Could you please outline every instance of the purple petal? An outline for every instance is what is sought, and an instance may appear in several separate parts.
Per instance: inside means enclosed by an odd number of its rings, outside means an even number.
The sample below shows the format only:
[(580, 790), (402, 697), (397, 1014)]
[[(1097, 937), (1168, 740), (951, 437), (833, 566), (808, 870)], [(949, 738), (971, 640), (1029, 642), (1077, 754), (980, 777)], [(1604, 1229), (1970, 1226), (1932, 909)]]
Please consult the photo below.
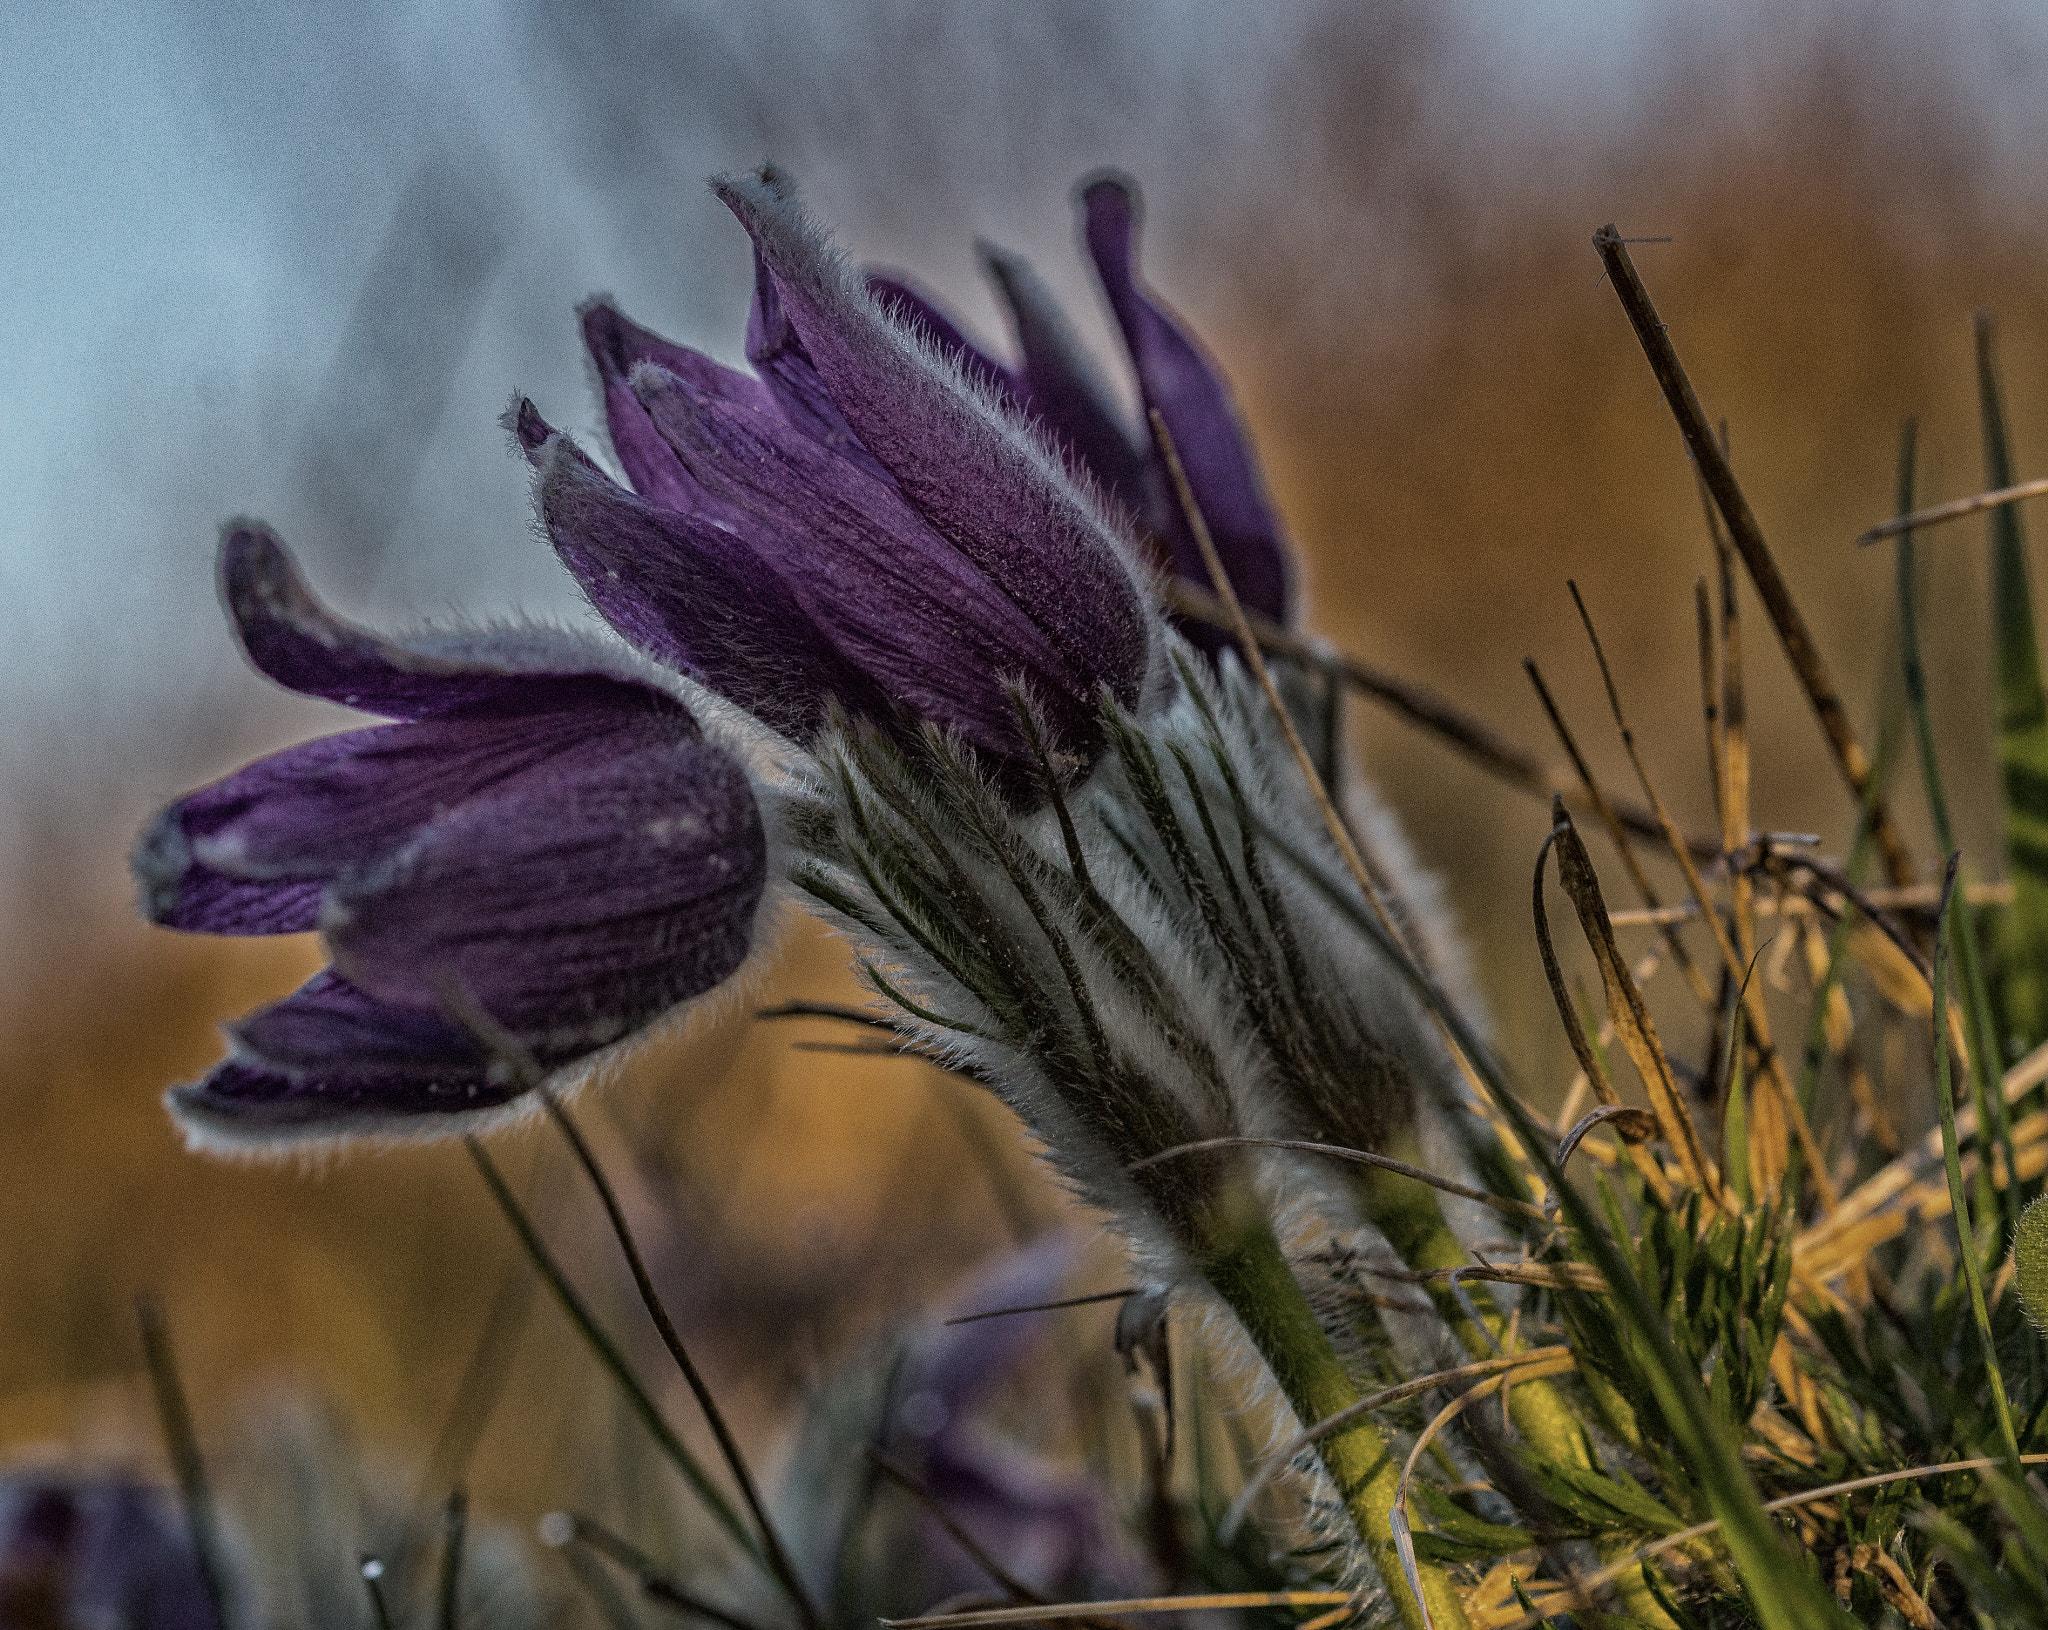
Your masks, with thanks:
[(828, 698), (836, 697), (853, 712), (886, 717), (892, 705), (876, 684), (834, 648), (780, 575), (740, 536), (707, 515), (663, 510), (617, 487), (562, 437), (553, 437), (540, 448), (540, 512), (556, 549), (601, 615), (632, 643), (658, 660), (690, 673), (786, 734), (803, 738), (822, 721)]
[(651, 741), (679, 741), (696, 735), (696, 725), (680, 704), (644, 686), (597, 675), (526, 675), (494, 678), (494, 692), (469, 710), (326, 736), (273, 754), (169, 806), (143, 835), (133, 858), (147, 916), (163, 925), (191, 931), (242, 934), (301, 932), (315, 927), (320, 886), (343, 871), (379, 859), (445, 810), (494, 789), (518, 788), (538, 797), (591, 762)]
[(249, 660), (261, 672), (291, 690), (391, 717), (410, 718), (489, 697), (512, 668), (407, 647), (334, 617), (312, 595), (283, 544), (261, 523), (237, 522), (225, 531), (218, 560), (222, 597)]
[(696, 509), (701, 494), (659, 435), (654, 431), (628, 383), (634, 367), (648, 361), (692, 382), (699, 390), (763, 411), (774, 411), (773, 398), (761, 382), (634, 325), (606, 303), (594, 300), (580, 313), (585, 344), (600, 374), (612, 447), (637, 493), (664, 507), (682, 510)]
[[(1163, 418), (1231, 582), (1246, 605), (1284, 623), (1290, 616), (1291, 601), (1289, 556), (1261, 476), (1222, 375), (1180, 320), (1141, 283), (1137, 267), (1137, 200), (1129, 182), (1109, 176), (1087, 186), (1081, 195), (1087, 245), (1135, 366), (1146, 405)], [(1167, 538), (1176, 573), (1206, 588), (1210, 577), (1177, 503), (1166, 512)]]
[(874, 475), (887, 480), (886, 473), (848, 425), (784, 311), (780, 296), (757, 244), (755, 252), (755, 288), (746, 331), (746, 352), (788, 423), (812, 439), (868, 468)]
[(1022, 758), (1022, 743), (1001, 680), (1020, 679), (1044, 702), (1061, 745), (1079, 747), (1095, 733), (1095, 702), (1084, 677), (1075, 673), (1040, 630), (971, 563), (929, 528), (893, 485), (832, 454), (780, 422), (706, 397), (658, 369), (642, 368), (634, 382), (652, 422), (710, 494), (726, 506), (747, 544), (777, 571), (835, 647), (914, 714), (959, 729), (972, 745), (998, 759)]
[(540, 786), (505, 786), (496, 796), (472, 801), (430, 825), (385, 865), (335, 885), (322, 923), (329, 942), (352, 981), (380, 1000), (431, 1012), (439, 1009), (449, 980), (545, 1060), (601, 1048), (725, 979), (746, 959), (766, 878), (766, 839), (745, 772), (724, 750), (700, 740), (620, 752), (615, 747)]
[(262, 1009), (228, 1028), (234, 1044), (234, 1064), (296, 1076), (398, 1077), (421, 1084), (439, 1082), (466, 1084), (482, 1081), (492, 1061), (469, 1034), (443, 1015), (379, 1000), (331, 969), (324, 969), (287, 998)]
[(964, 375), (999, 398), (1021, 405), (1021, 382), (1012, 372), (974, 343), (939, 306), (907, 280), (893, 273), (868, 272), (865, 284), (884, 312), (901, 325), (922, 331), (924, 337), (959, 366)]
[(464, 1117), (504, 1107), (520, 1094), (511, 1078), (493, 1079), (486, 1066), (428, 1074), (289, 1073), (231, 1059), (215, 1068), (203, 1081), (171, 1089), (165, 1098), (175, 1118), (191, 1135), (224, 1143), (273, 1142), (295, 1138), (383, 1132), (440, 1130), (447, 1117)]
[(0, 1479), (0, 1619), (10, 1626), (119, 1625), (125, 1630), (217, 1630), (218, 1622), (186, 1531), (161, 1490), (115, 1479), (87, 1479), (28, 1473)]
[(1126, 706), (1136, 705), (1153, 657), (1153, 627), (1134, 567), (1106, 521), (1094, 512), (1063, 469), (1021, 426), (994, 405), (962, 388), (959, 378), (884, 316), (864, 287), (836, 258), (781, 185), (771, 178), (715, 181), (714, 188), (752, 234), (781, 311), (850, 427), (929, 523), (989, 576), (1052, 640), (1075, 671), (1106, 683)]
[(1135, 518), (1144, 518), (1147, 493), (1144, 475), (1145, 451), (1126, 430), (1109, 393), (1057, 303), (1024, 259), (985, 243), (980, 247), (984, 264), (1010, 309), (1023, 359), (1019, 392), (1025, 411), (1072, 451), (1105, 491)]
[[(1022, 1314), (952, 1325), (940, 1324), (919, 1341), (905, 1360), (900, 1385), (903, 1393), (929, 1392), (955, 1422), (1002, 1380), (1047, 1333), (1049, 1314)], [(1077, 1233), (1061, 1231), (1045, 1234), (977, 1271), (962, 1290), (948, 1298), (948, 1312), (966, 1315), (1045, 1302), (1057, 1297), (1081, 1263), (1084, 1241)]]

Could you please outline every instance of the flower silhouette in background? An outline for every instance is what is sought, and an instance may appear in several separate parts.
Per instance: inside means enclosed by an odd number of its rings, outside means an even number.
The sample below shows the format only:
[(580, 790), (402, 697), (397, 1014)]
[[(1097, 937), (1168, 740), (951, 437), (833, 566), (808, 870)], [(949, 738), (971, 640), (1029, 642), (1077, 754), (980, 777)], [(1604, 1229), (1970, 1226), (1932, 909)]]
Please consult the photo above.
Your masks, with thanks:
[(169, 928), (237, 935), (322, 931), (335, 962), (290, 997), (232, 1026), (230, 1056), (199, 1083), (172, 1090), (172, 1109), (194, 1140), (257, 1143), (356, 1132), (448, 1131), (506, 1111), (523, 1089), (511, 1071), (448, 1013), (454, 991), (518, 1039), (543, 1069), (565, 1075), (731, 975), (748, 955), (767, 877), (766, 832), (745, 772), (653, 674), (606, 645), (536, 629), (387, 640), (337, 620), (314, 600), (273, 534), (244, 524), (229, 530), (220, 553), (223, 596), (249, 661), (283, 686), (398, 721), (316, 739), (265, 758), (170, 805), (144, 835), (134, 856), (147, 916)]
[(188, 1534), (164, 1493), (150, 1486), (117, 1478), (82, 1478), (53, 1473), (22, 1472), (0, 1479), (0, 1625), (28, 1630), (107, 1626), (128, 1630), (221, 1630)]
[(601, 302), (585, 309), (584, 332), (602, 380), (611, 442), (633, 490), (615, 484), (522, 402), (513, 423), (541, 475), (539, 509), (557, 549), (600, 613), (646, 654), (686, 672), (791, 738), (808, 742), (836, 708), (905, 736), (924, 720), (960, 737), (1013, 797), (1030, 798), (1037, 778), (1011, 695), (1020, 686), (1040, 711), (1053, 753), (1075, 770), (1099, 755), (1101, 698), (1136, 709), (1171, 691), (1141, 568), (1117, 526), (1004, 395), (899, 322), (801, 214), (786, 182), (774, 173), (713, 184), (755, 241), (756, 287), (746, 346), (757, 375), (740, 374), (638, 328)]
[[(1183, 322), (1143, 281), (1138, 266), (1139, 197), (1133, 183), (1113, 174), (1084, 183), (1078, 195), (1084, 243), (1128, 353), (1143, 409), (1164, 421), (1233, 587), (1246, 607), (1284, 625), (1292, 621), (1295, 600), (1290, 552), (1222, 373)], [(1208, 591), (1211, 579), (1153, 437), (1129, 426), (1057, 304), (1024, 259), (984, 243), (983, 262), (1009, 310), (1021, 360), (1012, 367), (975, 345), (948, 315), (909, 282), (891, 273), (870, 274), (870, 287), (901, 319), (917, 327), (970, 377), (1033, 421), (1085, 469), (1156, 545), (1174, 576)], [(1208, 625), (1188, 622), (1182, 633), (1213, 654), (1227, 637)]]

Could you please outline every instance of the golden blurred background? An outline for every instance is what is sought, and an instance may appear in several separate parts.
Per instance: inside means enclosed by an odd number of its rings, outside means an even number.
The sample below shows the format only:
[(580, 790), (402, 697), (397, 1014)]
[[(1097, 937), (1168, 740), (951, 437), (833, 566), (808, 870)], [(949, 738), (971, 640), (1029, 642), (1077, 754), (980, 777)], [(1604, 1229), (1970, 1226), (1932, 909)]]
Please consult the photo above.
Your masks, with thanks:
[[(1118, 159), (1148, 187), (1148, 269), (1225, 361), (1301, 554), (1312, 628), (1376, 664), (1427, 684), (1554, 761), (1521, 661), (1535, 655), (1606, 777), (1624, 772), (1564, 581), (1586, 592), (1661, 788), (1687, 822), (1710, 824), (1694, 668), (1692, 584), (1711, 559), (1684, 450), (1588, 241), (1603, 222), (1648, 239), (1633, 252), (1710, 414), (1728, 418), (1737, 472), (1867, 739), (1893, 652), (1890, 557), (1851, 540), (1889, 510), (1900, 419), (1920, 416), (1923, 493), (1955, 497), (1980, 486), (1969, 314), (1995, 311), (2019, 474), (2048, 460), (2048, 281), (2037, 112), (2047, 36), (2018, 10), (1851, 5), (1560, 8), (1551, 39), (1539, 7), (1278, 6), (1262, 31), (1219, 10), (1086, 23), (1078, 6), (1025, 34), (945, 7), (876, 6), (867, 28), (728, 29), (717, 13), (612, 0), (570, 25), (511, 7), (505, 58), (474, 62), (557, 106), (555, 187), (513, 182), (519, 223), (561, 214), (591, 226), (569, 254), (511, 258), (514, 295), (494, 296), (426, 422), (486, 426), (514, 384), (584, 427), (569, 307), (608, 281), (635, 315), (734, 354), (746, 275), (735, 229), (672, 198), (712, 166), (773, 154), (861, 256), (912, 265), (989, 329), (966, 259), (975, 230), (1021, 245), (1083, 299), (1064, 213), (1068, 185), (1087, 164)], [(340, 715), (284, 706), (235, 674), (193, 588), (174, 639), (102, 658), (118, 674), (9, 759), (13, 847), (0, 1064), (0, 1453), (40, 1444), (151, 1453), (131, 1295), (163, 1297), (206, 1443), (280, 1375), (339, 1399), (403, 1478), (419, 1476), (515, 1255), (459, 1147), (286, 1164), (229, 1165), (183, 1152), (156, 1099), (217, 1056), (215, 1025), (291, 988), (319, 959), (316, 944), (192, 941), (144, 927), (121, 908), (123, 846), (153, 803)], [(582, 1113), (623, 1182), (677, 1313), (755, 1442), (855, 1334), (943, 1292), (969, 1264), (1057, 1209), (1005, 1113), (919, 1064), (803, 1050), (825, 1027), (754, 1024), (744, 1014), (649, 1050)], [(1363, 701), (1351, 709), (1354, 745), (1460, 912), (1506, 1053), (1539, 1097), (1561, 1088), (1569, 1058), (1536, 969), (1526, 898), (1545, 810)], [(356, 560), (315, 479), (277, 497), (342, 606), (387, 620), (465, 605), (481, 549), (449, 519), (519, 537), (522, 479), (474, 428), (436, 441), (383, 559)], [(536, 1305), (472, 1473), (480, 1501), (526, 1521), (590, 1474), (579, 1432), (603, 1387), (551, 1307)], [(1966, 846), (1994, 874), (1983, 532), (1967, 523), (1930, 539), (1929, 654)], [(1853, 815), (1761, 616), (1749, 634), (1759, 821), (1844, 842)], [(201, 432), (172, 480), (128, 489), (141, 554), (202, 574), (209, 520), (249, 502), (248, 456), (210, 463)], [(617, 1324), (641, 1329), (589, 1201), (532, 1131), (503, 1138), (499, 1153)], [(762, 998), (848, 999), (853, 987), (830, 940), (803, 925)], [(175, 412), (245, 428), (297, 378), (283, 362)], [(365, 262), (332, 248), (300, 292), (346, 315)], [(507, 589), (568, 603), (530, 537)], [(746, 70), (740, 100), (678, 110), (723, 77), (721, 50)], [(1918, 797), (1897, 800), (1919, 857), (1932, 854)], [(367, 115), (340, 162), (379, 162)], [(548, 324), (545, 353), (510, 346), (515, 325)], [(176, 717), (173, 746), (135, 746), (150, 721)]]

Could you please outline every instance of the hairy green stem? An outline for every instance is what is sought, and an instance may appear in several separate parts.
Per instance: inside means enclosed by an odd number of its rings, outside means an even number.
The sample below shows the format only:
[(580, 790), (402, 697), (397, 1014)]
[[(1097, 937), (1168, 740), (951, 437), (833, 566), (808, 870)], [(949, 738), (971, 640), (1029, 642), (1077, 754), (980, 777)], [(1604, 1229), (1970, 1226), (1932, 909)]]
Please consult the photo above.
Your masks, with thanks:
[[(1434, 1189), (1385, 1170), (1359, 1171), (1354, 1182), (1365, 1214), (1409, 1268), (1422, 1273), (1473, 1265), (1469, 1251), (1448, 1224)], [(1516, 1382), (1509, 1391), (1508, 1416), (1529, 1447), (1544, 1458), (1587, 1470), (1600, 1470), (1596, 1452), (1581, 1420), (1558, 1388), (1545, 1379)], [(1424, 1287), (1459, 1343), (1477, 1360), (1494, 1356), (1506, 1335), (1507, 1321), (1484, 1284), (1460, 1285), (1439, 1279)], [(1631, 1617), (1656, 1630), (1676, 1630), (1676, 1625), (1646, 1587), (1639, 1569), (1615, 1582)], [(1601, 1551), (1602, 1561), (1614, 1561), (1633, 1547), (1618, 1541), (1612, 1557)], [(1419, 1157), (1420, 1149), (1401, 1158)]]
[[(1316, 1423), (1357, 1402), (1361, 1396), (1308, 1303), (1267, 1223), (1258, 1215), (1231, 1215), (1227, 1206), (1199, 1265), (1211, 1286), (1237, 1317), (1303, 1424)], [(1407, 1586), (1393, 1536), (1394, 1503), (1400, 1479), (1400, 1465), (1390, 1445), (1370, 1420), (1362, 1419), (1316, 1443), (1320, 1457), (1408, 1630), (1463, 1630), (1467, 1623), (1462, 1604), (1440, 1565), (1417, 1564), (1427, 1614)]]

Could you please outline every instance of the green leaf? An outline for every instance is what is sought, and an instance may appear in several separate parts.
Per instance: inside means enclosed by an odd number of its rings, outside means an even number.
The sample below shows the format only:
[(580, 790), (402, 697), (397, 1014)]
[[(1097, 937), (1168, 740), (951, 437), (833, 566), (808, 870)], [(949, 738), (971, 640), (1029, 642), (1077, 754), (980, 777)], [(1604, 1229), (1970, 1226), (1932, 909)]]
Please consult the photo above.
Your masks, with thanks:
[(1419, 1481), (1411, 1484), (1411, 1497), (1428, 1512), (1434, 1527), (1429, 1531), (1417, 1531), (1414, 1536), (1419, 1555), (1425, 1550), (1426, 1542), (1433, 1539), (1444, 1543), (1449, 1551), (1441, 1559), (1458, 1561), (1506, 1555), (1535, 1545), (1534, 1535), (1521, 1528), (1489, 1522), (1470, 1513), (1449, 1494)]
[[(2048, 696), (2044, 690), (2019, 509), (2010, 503), (1989, 511), (1999, 766), (2005, 799), (2007, 865), (2016, 896), (1999, 921), (1996, 997), (2009, 1046), (2025, 1050), (2048, 1038)], [(1979, 313), (1976, 326), (1976, 357), (1987, 486), (1995, 489), (2013, 485), (2014, 476), (1994, 355), (1994, 326), (1989, 314)]]
[(2028, 1316), (2037, 1327), (2048, 1330), (2048, 1198), (2036, 1201), (2022, 1214), (2014, 1234), (2015, 1283)]
[(1674, 1533), (1687, 1524), (1630, 1478), (1608, 1476), (1538, 1455), (1524, 1448), (1520, 1459), (1547, 1498), (1594, 1528), (1625, 1526), (1661, 1535)]

